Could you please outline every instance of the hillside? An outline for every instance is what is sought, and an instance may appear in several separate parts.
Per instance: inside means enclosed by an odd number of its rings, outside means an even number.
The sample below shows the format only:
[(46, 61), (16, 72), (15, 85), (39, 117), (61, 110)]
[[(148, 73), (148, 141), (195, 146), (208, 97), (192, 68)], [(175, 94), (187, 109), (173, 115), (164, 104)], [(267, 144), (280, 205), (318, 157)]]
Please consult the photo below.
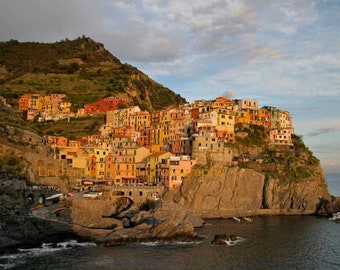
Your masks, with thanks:
[(154, 81), (136, 68), (128, 64), (124, 64), (117, 58), (105, 49), (103, 45), (83, 36), (74, 40), (66, 40), (50, 44), (31, 42), (20, 42), (13, 40), (6, 42), (0, 42), (0, 96), (4, 96), (9, 104), (16, 106), (19, 96), (26, 93), (36, 93), (40, 94), (61, 93), (66, 94), (68, 99), (74, 105), (73, 110), (102, 98), (110, 96), (124, 97), (128, 99), (131, 105), (137, 105), (150, 111), (163, 108), (169, 105), (185, 103), (185, 99), (169, 89)]

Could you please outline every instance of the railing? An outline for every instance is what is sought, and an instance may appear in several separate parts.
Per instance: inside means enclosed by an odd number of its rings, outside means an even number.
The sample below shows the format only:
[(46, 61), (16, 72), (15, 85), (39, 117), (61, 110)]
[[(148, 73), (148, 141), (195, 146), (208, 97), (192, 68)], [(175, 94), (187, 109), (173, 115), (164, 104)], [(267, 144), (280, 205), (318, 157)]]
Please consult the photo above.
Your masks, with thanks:
[(153, 189), (162, 190), (165, 188), (161, 186), (157, 186), (139, 185), (124, 185), (122, 186), (105, 186), (101, 187), (102, 189), (109, 190), (118, 190), (135, 189), (141, 190), (144, 189), (149, 190)]

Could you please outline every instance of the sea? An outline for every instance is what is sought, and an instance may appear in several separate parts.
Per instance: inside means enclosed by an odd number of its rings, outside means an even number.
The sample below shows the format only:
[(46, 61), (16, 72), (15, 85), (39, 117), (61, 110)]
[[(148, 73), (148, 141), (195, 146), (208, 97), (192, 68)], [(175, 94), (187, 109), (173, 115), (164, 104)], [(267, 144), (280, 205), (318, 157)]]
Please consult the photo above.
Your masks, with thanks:
[[(106, 247), (89, 242), (79, 242), (72, 240), (56, 243), (45, 243), (40, 247), (25, 249), (20, 249), (13, 253), (7, 253), (0, 256), (0, 269), (66, 269), (70, 270), (93, 269), (171, 269), (179, 270), (184, 269), (280, 269), (340, 269), (340, 223), (330, 221), (327, 217), (307, 216), (270, 216), (268, 217), (253, 217), (252, 223), (244, 221), (238, 222), (232, 219), (208, 219), (203, 227), (196, 230), (200, 235), (205, 236), (203, 240), (196, 242), (159, 243), (149, 242), (110, 247)], [(330, 193), (335, 196), (340, 196), (340, 174), (327, 174), (326, 177)], [(215, 246), (210, 243), (216, 234), (237, 235), (236, 241), (229, 241), (225, 246)]]

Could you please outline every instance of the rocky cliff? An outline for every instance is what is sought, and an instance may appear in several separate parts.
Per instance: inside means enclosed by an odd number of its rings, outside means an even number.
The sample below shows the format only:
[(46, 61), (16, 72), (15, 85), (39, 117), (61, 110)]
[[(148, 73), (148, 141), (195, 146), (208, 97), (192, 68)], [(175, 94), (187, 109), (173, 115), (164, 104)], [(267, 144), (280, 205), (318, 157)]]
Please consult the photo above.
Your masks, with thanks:
[(281, 179), (269, 178), (262, 173), (258, 172), (253, 169), (234, 167), (221, 167), (215, 166), (208, 169), (194, 171), (190, 177), (184, 181), (181, 187), (165, 195), (162, 205), (157, 211), (157, 216), (179, 216), (183, 213), (191, 213), (204, 218), (233, 217), (231, 216), (246, 216), (272, 214), (313, 214), (320, 208), (322, 203), (326, 201), (331, 202), (332, 199), (328, 191), (326, 183), (324, 178), (309, 177), (303, 181), (295, 182), (285, 182)]
[(336, 200), (329, 194), (324, 174), (319, 161), (305, 145), (299, 136), (293, 135), (293, 145), (280, 146), (268, 144), (266, 130), (253, 126), (253, 132), (247, 131), (247, 140), (239, 140), (238, 143), (229, 145), (234, 157), (238, 157), (238, 161), (234, 162), (232, 166), (224, 166), (210, 154), (209, 158), (210, 162), (196, 167), (177, 190), (169, 192), (165, 197), (161, 206), (157, 211), (158, 216), (182, 217), (185, 212), (208, 218), (274, 214), (328, 214), (332, 212), (339, 211)]
[(27, 183), (29, 182), (25, 175), (6, 172), (0, 169), (0, 252), (7, 248), (17, 246), (32, 246), (37, 245), (45, 241), (52, 241), (60, 239), (72, 237), (73, 239), (77, 236), (70, 228), (67, 224), (58, 223), (47, 220), (36, 218), (29, 216), (27, 210), (29, 206), (27, 200), (28, 188)]

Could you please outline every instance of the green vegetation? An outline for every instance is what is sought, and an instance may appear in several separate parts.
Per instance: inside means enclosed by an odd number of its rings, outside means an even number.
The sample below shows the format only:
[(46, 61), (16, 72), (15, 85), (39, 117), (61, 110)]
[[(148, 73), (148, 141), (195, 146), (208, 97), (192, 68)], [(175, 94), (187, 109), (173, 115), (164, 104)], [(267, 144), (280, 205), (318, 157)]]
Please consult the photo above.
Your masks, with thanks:
[(43, 94), (58, 93), (66, 93), (68, 101), (72, 102), (74, 110), (88, 104), (105, 97), (119, 95), (125, 97), (133, 104), (149, 110), (160, 109), (170, 105), (185, 103), (184, 99), (170, 90), (155, 82), (130, 64), (122, 64), (119, 60), (104, 49), (103, 45), (84, 36), (73, 40), (65, 40), (51, 44), (28, 42), (20, 42), (13, 40), (6, 42), (0, 42), (0, 67), (5, 67), (5, 74), (0, 79), (0, 96), (4, 96), (9, 104), (17, 106), (18, 99), (22, 94), (31, 93)]
[(250, 125), (250, 128), (244, 128), (238, 131), (247, 133), (247, 137), (237, 140), (237, 143), (233, 147), (232, 143), (227, 145), (240, 156), (246, 158), (246, 161), (239, 163), (239, 166), (243, 168), (252, 168), (265, 174), (267, 178), (272, 178), (281, 179), (282, 183), (294, 183), (306, 180), (315, 174), (319, 165), (319, 161), (305, 145), (301, 137), (294, 134), (292, 137), (293, 145), (272, 145), (268, 144), (268, 135), (264, 128)]
[(105, 122), (105, 115), (95, 115), (91, 117), (71, 118), (70, 121), (66, 120), (52, 121), (42, 123), (36, 122), (32, 124), (36, 130), (39, 130), (39, 134), (42, 135), (63, 136), (69, 139), (80, 139), (88, 135), (97, 134), (99, 133), (99, 129)]
[(16, 173), (21, 173), (23, 168), (22, 161), (21, 159), (14, 154), (14, 152), (10, 152), (12, 153), (1, 154), (0, 157), (0, 171), (10, 171)]
[(238, 138), (237, 140), (238, 144), (244, 145), (247, 146), (263, 146), (265, 145), (267, 141), (268, 135), (266, 132), (264, 127), (262, 126), (250, 125), (249, 128), (244, 128), (239, 131), (244, 132), (245, 132), (249, 135), (243, 138)]

